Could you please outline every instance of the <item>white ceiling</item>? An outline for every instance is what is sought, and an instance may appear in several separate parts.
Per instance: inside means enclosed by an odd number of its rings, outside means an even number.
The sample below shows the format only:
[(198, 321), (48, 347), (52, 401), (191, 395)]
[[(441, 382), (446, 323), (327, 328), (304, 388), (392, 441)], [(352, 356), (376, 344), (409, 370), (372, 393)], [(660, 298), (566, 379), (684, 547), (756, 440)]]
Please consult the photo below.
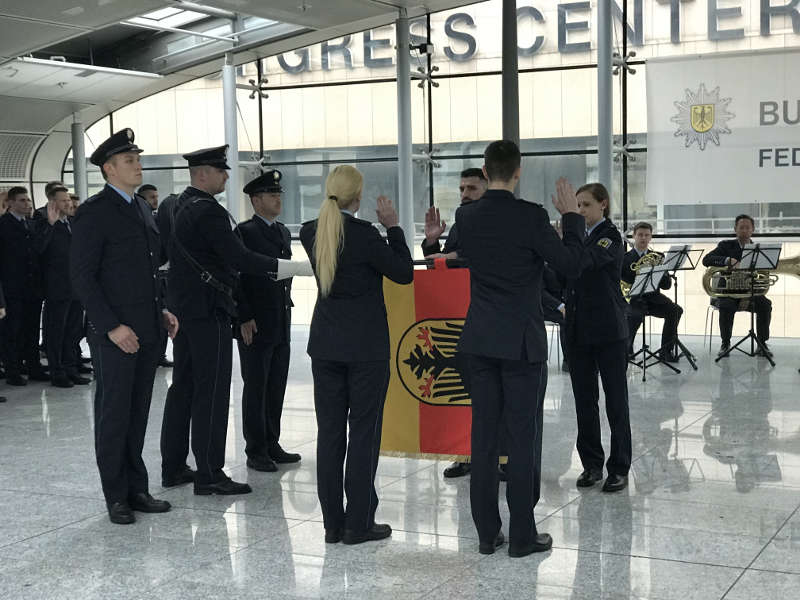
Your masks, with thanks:
[(130, 101), (140, 93), (141, 88), (154, 83), (163, 78), (159, 75), (99, 67), (30, 58), (19, 58), (0, 66), (0, 95), (24, 98), (53, 100), (64, 102), (94, 104), (104, 101)]

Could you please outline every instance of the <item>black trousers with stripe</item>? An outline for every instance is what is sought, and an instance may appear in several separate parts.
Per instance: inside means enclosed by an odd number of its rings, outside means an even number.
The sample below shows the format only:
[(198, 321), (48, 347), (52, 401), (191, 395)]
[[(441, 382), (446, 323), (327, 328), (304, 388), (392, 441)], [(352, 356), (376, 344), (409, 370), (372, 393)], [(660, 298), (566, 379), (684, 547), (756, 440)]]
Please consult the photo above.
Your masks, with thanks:
[(108, 504), (126, 501), (133, 494), (148, 491), (148, 474), (141, 456), (145, 437), (154, 380), (159, 356), (157, 344), (142, 344), (136, 353), (129, 354), (122, 351), (106, 337), (90, 335), (89, 339), (96, 382), (94, 409), (96, 457), (104, 495)]
[[(373, 525), (378, 499), (374, 484), (381, 439), (383, 410), (389, 377), (389, 361), (347, 362), (312, 359), (312, 371), (314, 383), (314, 399), (318, 428), (317, 451), (317, 470), (318, 494), (323, 514), (324, 527), (328, 530), (347, 529), (362, 533)], [(347, 507), (343, 503), (343, 491), (346, 495)]]
[(179, 335), (173, 340), (174, 363), (172, 384), (167, 395), (162, 425), (161, 447), (162, 453), (162, 473), (171, 474), (181, 469), (186, 462), (189, 444), (189, 430), (191, 426), (191, 446), (197, 468), (196, 483), (210, 483), (223, 478), (229, 409), (232, 362), (232, 333), (230, 317), (226, 313), (218, 312), (210, 318), (181, 320)]

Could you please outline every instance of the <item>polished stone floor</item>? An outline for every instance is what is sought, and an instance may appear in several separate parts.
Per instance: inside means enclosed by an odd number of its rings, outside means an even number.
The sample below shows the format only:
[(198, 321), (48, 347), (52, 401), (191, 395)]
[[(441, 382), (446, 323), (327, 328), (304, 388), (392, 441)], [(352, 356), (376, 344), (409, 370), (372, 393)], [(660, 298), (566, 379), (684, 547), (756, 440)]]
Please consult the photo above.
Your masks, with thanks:
[[(511, 560), (504, 550), (492, 556), (480, 556), (469, 508), (469, 479), (443, 480), (443, 462), (382, 457), (378, 470), (380, 504), (377, 517), (395, 528), (391, 539), (359, 546), (325, 545), (315, 486), (315, 427), (309, 362), (303, 351), (307, 330), (297, 327), (283, 423), (283, 446), (303, 454), (302, 464), (273, 473), (252, 473), (244, 464), (240, 407), (233, 401), (228, 438), (228, 471), (234, 478), (250, 482), (255, 493), (239, 497), (194, 497), (190, 487), (166, 490), (160, 487), (159, 433), (163, 401), (172, 371), (159, 368), (145, 450), (153, 495), (170, 500), (174, 508), (167, 515), (141, 515), (132, 527), (108, 523), (93, 455), (91, 386), (60, 390), (37, 384), (1, 391), (9, 398), (0, 411), (0, 598), (158, 599), (187, 598), (433, 598), (646, 599), (666, 598), (717, 599), (791, 598), (800, 596), (800, 352), (796, 340), (774, 340), (777, 367), (738, 354), (716, 365), (698, 337), (684, 340), (699, 355), (699, 371), (675, 375), (656, 365), (643, 384), (639, 369), (631, 369), (629, 382), (634, 458), (629, 491), (608, 496), (595, 489), (579, 493), (573, 483), (581, 469), (574, 448), (576, 429), (571, 389), (553, 354), (545, 409), (542, 499), (536, 513), (540, 530), (552, 533), (555, 548), (546, 554)], [(240, 397), (241, 378), (235, 374), (232, 398)]]

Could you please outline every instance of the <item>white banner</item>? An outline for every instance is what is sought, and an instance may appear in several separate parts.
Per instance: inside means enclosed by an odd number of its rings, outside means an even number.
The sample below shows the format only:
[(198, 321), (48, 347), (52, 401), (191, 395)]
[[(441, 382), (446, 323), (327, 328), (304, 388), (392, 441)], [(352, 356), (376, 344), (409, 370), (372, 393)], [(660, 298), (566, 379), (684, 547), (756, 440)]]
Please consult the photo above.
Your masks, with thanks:
[(647, 170), (646, 191), (648, 203), (658, 205), (727, 203), (792, 202), (800, 198), (800, 52), (783, 50), (779, 52), (739, 53), (647, 60)]

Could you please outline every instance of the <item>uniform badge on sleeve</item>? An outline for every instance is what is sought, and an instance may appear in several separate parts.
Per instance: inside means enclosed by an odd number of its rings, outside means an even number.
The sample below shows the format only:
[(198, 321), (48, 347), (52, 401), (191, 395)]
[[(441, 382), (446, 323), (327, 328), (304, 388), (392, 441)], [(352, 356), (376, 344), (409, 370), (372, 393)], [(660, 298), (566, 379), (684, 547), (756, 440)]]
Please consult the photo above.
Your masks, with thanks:
[(609, 248), (611, 246), (612, 242), (609, 238), (600, 238), (602, 239), (598, 240), (597, 245), (605, 249)]

